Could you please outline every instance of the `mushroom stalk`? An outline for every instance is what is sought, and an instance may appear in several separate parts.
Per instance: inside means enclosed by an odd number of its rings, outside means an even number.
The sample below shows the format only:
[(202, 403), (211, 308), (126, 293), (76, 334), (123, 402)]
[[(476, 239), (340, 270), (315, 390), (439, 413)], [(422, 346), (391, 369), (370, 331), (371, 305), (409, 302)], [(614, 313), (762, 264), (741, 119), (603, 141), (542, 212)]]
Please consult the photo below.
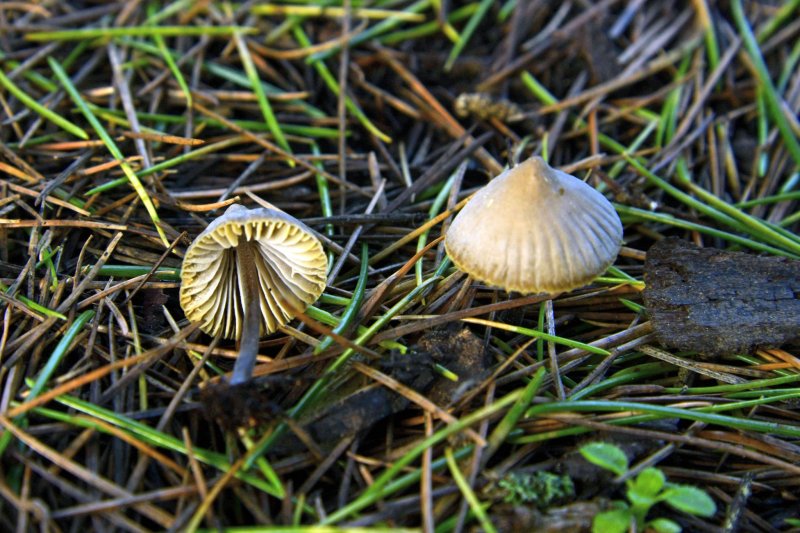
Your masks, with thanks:
[(230, 384), (235, 385), (246, 382), (250, 379), (257, 359), (260, 330), (261, 315), (258, 286), (258, 280), (252, 248), (253, 244), (243, 238), (236, 247), (236, 257), (238, 274), (241, 281), (239, 289), (243, 292), (242, 297), (245, 303), (244, 310), (245, 314), (240, 345), (240, 350), (233, 369)]

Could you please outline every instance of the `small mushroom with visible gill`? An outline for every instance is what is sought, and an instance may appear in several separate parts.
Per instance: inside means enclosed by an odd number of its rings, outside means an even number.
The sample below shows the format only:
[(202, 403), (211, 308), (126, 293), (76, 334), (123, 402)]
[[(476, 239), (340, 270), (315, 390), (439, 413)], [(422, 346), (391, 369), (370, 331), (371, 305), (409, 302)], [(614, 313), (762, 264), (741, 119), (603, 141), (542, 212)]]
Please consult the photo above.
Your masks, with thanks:
[(457, 267), (479, 281), (511, 291), (527, 294), (564, 292), (583, 286), (602, 273), (614, 262), (622, 243), (622, 225), (614, 208), (603, 195), (579, 179), (551, 167), (541, 158), (534, 157), (506, 170), (477, 192), (454, 219), (445, 237), (446, 251)]
[(326, 285), (327, 258), (321, 244), (306, 225), (280, 210), (263, 208), (250, 209), (234, 204), (198, 235), (186, 252), (181, 273), (180, 303), (189, 321), (200, 324), (200, 329), (211, 335), (240, 340), (240, 350), (229, 384), (235, 385), (249, 380), (256, 360), (259, 338), (276, 330), (318, 299)]

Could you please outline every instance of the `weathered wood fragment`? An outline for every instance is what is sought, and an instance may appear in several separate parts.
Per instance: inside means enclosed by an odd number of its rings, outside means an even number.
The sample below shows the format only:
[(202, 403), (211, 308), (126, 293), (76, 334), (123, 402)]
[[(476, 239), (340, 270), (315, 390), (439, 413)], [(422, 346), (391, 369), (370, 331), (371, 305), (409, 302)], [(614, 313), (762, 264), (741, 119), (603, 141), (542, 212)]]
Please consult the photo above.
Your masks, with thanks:
[(681, 350), (690, 350), (708, 356), (750, 352), (756, 347), (773, 347), (800, 339), (800, 261), (777, 257), (764, 257), (742, 252), (734, 252), (698, 247), (678, 239), (670, 238), (657, 243), (648, 250), (644, 276), (645, 283), (644, 300), (659, 341), (667, 346)]

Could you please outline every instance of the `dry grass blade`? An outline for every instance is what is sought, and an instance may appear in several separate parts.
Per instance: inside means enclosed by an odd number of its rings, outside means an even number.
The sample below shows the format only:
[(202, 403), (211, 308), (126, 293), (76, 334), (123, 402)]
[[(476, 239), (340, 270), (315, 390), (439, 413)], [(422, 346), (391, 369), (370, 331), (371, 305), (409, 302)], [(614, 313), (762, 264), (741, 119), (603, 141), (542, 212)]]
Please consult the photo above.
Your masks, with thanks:
[[(564, 2), (400, 0), (223, 4), (181, 1), (87, 3), (0, 2), (0, 530), (173, 530), (343, 527), (435, 531), (588, 530), (603, 501), (622, 510), (630, 489), (659, 470), (671, 488), (688, 484), (708, 493), (717, 513), (690, 514), (663, 504), (640, 519), (639, 529), (787, 531), (800, 524), (796, 501), (800, 430), (800, 354), (797, 339), (740, 352), (660, 347), (660, 324), (651, 299), (653, 245), (674, 238), (703, 247), (767, 256), (794, 272), (800, 245), (797, 111), (800, 100), (798, 0), (780, 4), (739, 0), (720, 6), (706, 0)], [(505, 168), (536, 156), (572, 174), (609, 200), (623, 223), (622, 249), (607, 272), (566, 294), (511, 294), (465, 275), (447, 255), (443, 240), (458, 212)], [(276, 207), (303, 222), (322, 244), (329, 268), (317, 276), (327, 282), (320, 298), (270, 334), (249, 343), (257, 363), (230, 383), (241, 345), (207, 335), (187, 319), (178, 301), (186, 247), (221, 212), (235, 205)], [(590, 440), (620, 446), (630, 468), (613, 479), (588, 466), (577, 449)], [(265, 275), (305, 291), (309, 281), (279, 253), (264, 253)], [(708, 265), (716, 277), (702, 296), (737, 311), (744, 295), (722, 289), (720, 264)], [(528, 209), (518, 215), (526, 234), (551, 230), (553, 217)], [(778, 296), (791, 304), (800, 286), (788, 275), (781, 294), (747, 296), (765, 305)], [(502, 267), (503, 258), (526, 248), (514, 241), (484, 256)], [(247, 263), (197, 269), (206, 280)], [(228, 324), (243, 318), (232, 308), (220, 308)], [(583, 236), (598, 230), (572, 215)], [(239, 297), (247, 287), (216, 284)]]

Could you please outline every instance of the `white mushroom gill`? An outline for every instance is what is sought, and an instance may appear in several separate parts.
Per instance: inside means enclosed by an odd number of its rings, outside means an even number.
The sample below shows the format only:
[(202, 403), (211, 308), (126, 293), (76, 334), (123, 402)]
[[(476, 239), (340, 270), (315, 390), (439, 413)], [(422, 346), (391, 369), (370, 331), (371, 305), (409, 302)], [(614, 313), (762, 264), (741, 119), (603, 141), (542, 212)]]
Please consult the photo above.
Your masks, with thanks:
[[(238, 339), (242, 336), (247, 304), (251, 300), (258, 301), (259, 321), (259, 336), (273, 332), (315, 301), (325, 288), (327, 259), (320, 243), (305, 225), (281, 211), (262, 208), (250, 210), (235, 204), (205, 229), (187, 250), (183, 265), (180, 302), (189, 321), (200, 323), (201, 330), (209, 334)], [(247, 282), (249, 269), (255, 273), (252, 284)]]

